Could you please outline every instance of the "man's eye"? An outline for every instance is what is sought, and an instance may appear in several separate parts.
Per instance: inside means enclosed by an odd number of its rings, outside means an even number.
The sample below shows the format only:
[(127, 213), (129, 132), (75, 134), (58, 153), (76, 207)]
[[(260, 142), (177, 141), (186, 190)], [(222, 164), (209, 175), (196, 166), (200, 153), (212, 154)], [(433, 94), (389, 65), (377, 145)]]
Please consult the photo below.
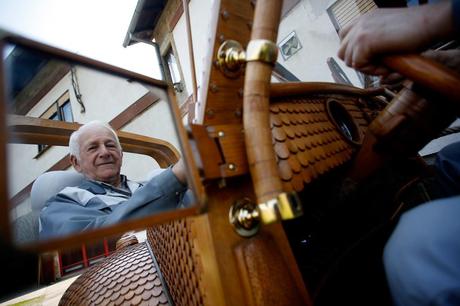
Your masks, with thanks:
[(109, 143), (107, 144), (106, 145), (106, 146), (112, 148), (116, 147), (117, 146), (113, 143)]
[(95, 146), (91, 146), (86, 149), (89, 151), (93, 151), (97, 148)]

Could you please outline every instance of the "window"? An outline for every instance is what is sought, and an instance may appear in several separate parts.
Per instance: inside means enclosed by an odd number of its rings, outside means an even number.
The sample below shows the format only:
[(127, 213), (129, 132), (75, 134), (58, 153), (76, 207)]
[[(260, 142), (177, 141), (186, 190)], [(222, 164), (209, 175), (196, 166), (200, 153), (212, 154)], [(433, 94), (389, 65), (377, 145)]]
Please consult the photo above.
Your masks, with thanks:
[(356, 18), (360, 16), (369, 11), (378, 8), (375, 2), (371, 0), (338, 0), (327, 9), (328, 14), (337, 32), (345, 26)]
[(119, 239), (111, 238), (104, 238), (103, 240), (97, 241), (90, 243), (86, 243), (77, 248), (72, 248), (59, 251), (58, 256), (59, 261), (60, 265), (60, 273), (61, 277), (66, 276), (66, 275), (80, 270), (93, 265), (99, 262), (104, 258), (108, 256), (116, 250), (116, 241)]
[(172, 83), (174, 87), (174, 88), (177, 92), (181, 92), (183, 91), (180, 73), (178, 64), (172, 48), (173, 47), (169, 47), (164, 56), (164, 58), (166, 65), (167, 74), (169, 74), (169, 79)]
[[(56, 120), (58, 121), (73, 122), (73, 117), (70, 100), (68, 91), (64, 94), (46, 110), (39, 118), (46, 119)], [(49, 147), (48, 145), (38, 144), (38, 153), (41, 154), (45, 149)]]

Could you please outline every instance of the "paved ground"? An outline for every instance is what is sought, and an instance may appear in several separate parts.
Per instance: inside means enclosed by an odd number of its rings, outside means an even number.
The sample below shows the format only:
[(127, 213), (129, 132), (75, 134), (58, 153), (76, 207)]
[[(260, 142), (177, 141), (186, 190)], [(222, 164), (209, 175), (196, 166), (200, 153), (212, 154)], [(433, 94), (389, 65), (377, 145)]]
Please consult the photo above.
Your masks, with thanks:
[(79, 275), (73, 277), (59, 282), (50, 286), (29, 293), (21, 296), (2, 303), (0, 303), (0, 306), (5, 305), (14, 305), (29, 306), (33, 305), (52, 306), (57, 306), (61, 297), (65, 291), (70, 285)]

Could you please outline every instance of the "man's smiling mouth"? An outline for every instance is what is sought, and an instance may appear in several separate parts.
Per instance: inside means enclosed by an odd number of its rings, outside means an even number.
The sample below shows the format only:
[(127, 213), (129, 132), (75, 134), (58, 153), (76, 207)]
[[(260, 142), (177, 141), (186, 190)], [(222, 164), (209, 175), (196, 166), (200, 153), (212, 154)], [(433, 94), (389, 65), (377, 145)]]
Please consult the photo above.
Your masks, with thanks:
[(113, 165), (115, 163), (112, 161), (108, 162), (106, 162), (98, 164), (97, 166), (109, 165)]

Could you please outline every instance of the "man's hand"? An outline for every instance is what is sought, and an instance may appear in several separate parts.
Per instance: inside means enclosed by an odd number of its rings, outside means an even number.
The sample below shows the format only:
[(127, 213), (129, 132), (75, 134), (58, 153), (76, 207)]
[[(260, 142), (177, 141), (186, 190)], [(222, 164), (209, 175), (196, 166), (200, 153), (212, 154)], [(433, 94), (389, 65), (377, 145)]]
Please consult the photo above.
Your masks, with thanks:
[(340, 32), (341, 45), (337, 54), (349, 66), (368, 74), (377, 75), (387, 74), (388, 70), (378, 63), (378, 56), (383, 54), (417, 52), (439, 39), (446, 38), (453, 33), (453, 24), (450, 1), (445, 1), (438, 4), (405, 8), (377, 9), (362, 16), (354, 22), (343, 28)]
[(187, 180), (186, 175), (185, 165), (182, 158), (172, 167), (172, 170), (174, 174), (181, 183), (186, 184), (187, 184)]

